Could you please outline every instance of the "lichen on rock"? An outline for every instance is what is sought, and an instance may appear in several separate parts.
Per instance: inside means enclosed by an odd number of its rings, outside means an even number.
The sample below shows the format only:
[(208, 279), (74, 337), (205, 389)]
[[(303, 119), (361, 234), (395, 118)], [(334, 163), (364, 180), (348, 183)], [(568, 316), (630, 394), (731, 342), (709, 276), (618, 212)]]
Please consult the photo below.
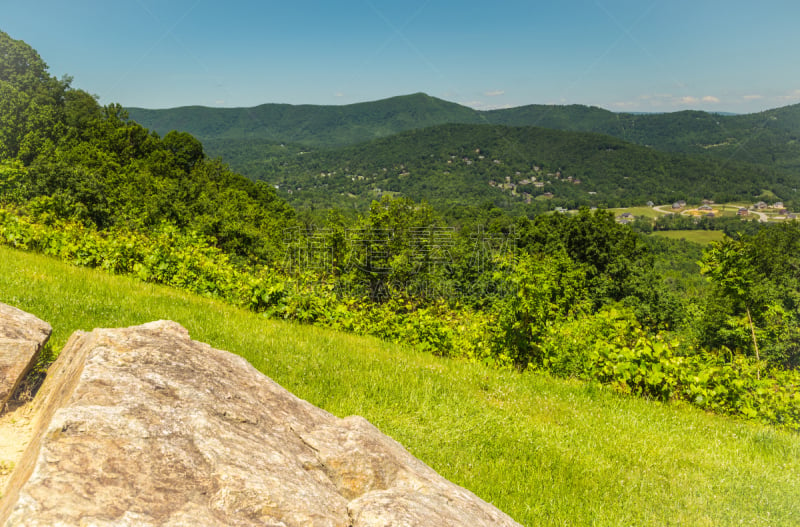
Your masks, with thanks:
[(125, 329), (101, 329), (73, 335), (52, 367), (37, 399), (41, 420), (0, 510), (0, 522), (10, 526), (81, 525), (209, 525), (274, 526), (469, 525), (517, 525), (511, 518), (463, 488), (449, 482), (361, 417), (339, 418), (300, 399), (272, 381), (239, 356), (191, 340), (186, 329), (173, 322), (161, 321)]

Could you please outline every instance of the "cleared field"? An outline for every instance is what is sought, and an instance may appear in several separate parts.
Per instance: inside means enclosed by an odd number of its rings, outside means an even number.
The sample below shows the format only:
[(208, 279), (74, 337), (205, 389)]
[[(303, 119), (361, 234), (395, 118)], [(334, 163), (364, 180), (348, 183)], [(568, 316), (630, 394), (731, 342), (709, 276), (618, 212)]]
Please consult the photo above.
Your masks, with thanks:
[(681, 239), (700, 244), (706, 245), (714, 241), (721, 241), (725, 236), (724, 231), (694, 230), (674, 230), (672, 231), (654, 231), (652, 235), (660, 236), (673, 239)]
[(655, 218), (663, 216), (664, 214), (650, 207), (644, 206), (640, 207), (614, 208), (612, 209), (607, 209), (612, 212), (617, 216), (623, 213), (628, 212), (633, 214), (634, 216), (639, 217)]

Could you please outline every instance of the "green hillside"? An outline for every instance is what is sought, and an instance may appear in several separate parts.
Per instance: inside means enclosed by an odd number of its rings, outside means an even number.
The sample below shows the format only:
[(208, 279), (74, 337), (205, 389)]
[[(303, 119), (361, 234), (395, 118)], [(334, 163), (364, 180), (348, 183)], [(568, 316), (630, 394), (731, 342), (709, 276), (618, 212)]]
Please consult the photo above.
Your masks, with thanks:
[(489, 123), (516, 126), (539, 126), (556, 129), (607, 134), (629, 142), (669, 152), (678, 152), (771, 165), (797, 171), (800, 167), (800, 104), (748, 115), (724, 115), (698, 111), (684, 111), (668, 113), (643, 114), (616, 113), (598, 108), (577, 105), (565, 106), (532, 105), (515, 108), (483, 112), (482, 117)]
[(800, 436), (674, 404), (661, 404), (615, 394), (594, 384), (554, 379), (546, 374), (505, 371), (463, 361), (443, 359), (373, 339), (272, 320), (211, 300), (101, 272), (73, 267), (42, 256), (0, 247), (0, 300), (33, 313), (54, 325), (52, 343), (57, 353), (74, 330), (135, 325), (159, 319), (171, 319), (183, 324), (194, 338), (238, 354), (298, 396), (337, 415), (362, 415), (443, 475), (499, 507), (524, 525), (660, 526), (665, 525), (795, 525), (800, 509)]
[(234, 168), (278, 187), (278, 193), (298, 208), (334, 206), (363, 208), (382, 194), (403, 195), (418, 201), (425, 200), (439, 208), (488, 202), (504, 208), (532, 212), (552, 209), (556, 206), (575, 208), (582, 205), (611, 207), (652, 202), (663, 203), (681, 199), (697, 202), (707, 198), (722, 202), (737, 199), (750, 200), (768, 188), (779, 196), (791, 197), (800, 179), (761, 166), (662, 152), (598, 134), (552, 130), (543, 128), (461, 124), (440, 126), (404, 132), (394, 136), (335, 150), (304, 151), (301, 147), (239, 142)]
[[(658, 114), (618, 114), (595, 107), (538, 105), (482, 112), (422, 94), (417, 94), (345, 106), (299, 106), (268, 104), (253, 108), (225, 109), (190, 107), (162, 110), (130, 109), (131, 118), (163, 134), (174, 129), (190, 132), (200, 138), (211, 157), (220, 157), (247, 176), (282, 186), (285, 199), (305, 207), (324, 208), (333, 206), (362, 208), (382, 192), (389, 191), (441, 204), (472, 202), (479, 198), (507, 208), (515, 208), (528, 197), (553, 192), (557, 198), (550, 206), (604, 205), (613, 206), (684, 199), (752, 200), (767, 190), (786, 202), (792, 202), (800, 179), (800, 104), (751, 115), (723, 115), (692, 111)], [(600, 134), (596, 136), (555, 134), (546, 137), (543, 131), (522, 132), (500, 129), (463, 128), (475, 139), (474, 146), (504, 157), (513, 171), (443, 166), (441, 155), (460, 155), (466, 144), (446, 124), (497, 125)], [(504, 192), (487, 188), (492, 178), (506, 184), (505, 177), (527, 179), (532, 166), (539, 164), (583, 180), (580, 189), (558, 185), (537, 191)], [(610, 141), (608, 135), (645, 148), (614, 142), (615, 161), (597, 155), (598, 147)], [(337, 175), (325, 183), (313, 179), (323, 173)], [(694, 159), (656, 154), (652, 151), (691, 155)], [(537, 145), (519, 135), (536, 136)], [(527, 210), (548, 209), (541, 203)], [(313, 151), (309, 159), (296, 159)], [(414, 171), (398, 168), (409, 165)]]
[(251, 108), (225, 108), (187, 107), (165, 110), (127, 109), (132, 119), (162, 135), (172, 130), (186, 131), (202, 140), (234, 139), (239, 140), (254, 139), (278, 143), (299, 143), (309, 146), (342, 146), (388, 136), (407, 130), (454, 122), (481, 122), (479, 115), (473, 109), (418, 93), (378, 101), (339, 106), (267, 104)]
[[(564, 128), (553, 123), (552, 127), (604, 133), (635, 143), (670, 152), (680, 152), (763, 164), (796, 170), (800, 167), (800, 145), (797, 141), (800, 134), (800, 104), (755, 114), (741, 115), (721, 115), (695, 111), (643, 115), (606, 113), (604, 119), (598, 118), (601, 111), (572, 113), (572, 117)], [(496, 114), (503, 117), (497, 121), (506, 124), (529, 124), (539, 118), (548, 123), (546, 107), (527, 115), (522, 111)]]
[[(747, 115), (725, 115), (696, 111), (650, 114), (615, 113), (604, 109), (579, 105), (530, 105), (508, 109), (479, 111), (419, 93), (382, 100), (343, 106), (327, 106), (267, 104), (252, 108), (224, 109), (189, 107), (161, 110), (129, 109), (131, 118), (162, 134), (172, 130), (187, 131), (205, 141), (222, 139), (235, 140), (257, 139), (277, 143), (298, 143), (308, 146), (341, 146), (388, 136), (401, 131), (443, 124), (498, 124), (512, 126), (534, 126), (561, 130), (599, 133), (613, 136), (626, 141), (666, 151), (688, 153), (774, 165), (795, 170), (800, 168), (800, 104)], [(213, 152), (227, 158), (228, 149), (222, 148)]]

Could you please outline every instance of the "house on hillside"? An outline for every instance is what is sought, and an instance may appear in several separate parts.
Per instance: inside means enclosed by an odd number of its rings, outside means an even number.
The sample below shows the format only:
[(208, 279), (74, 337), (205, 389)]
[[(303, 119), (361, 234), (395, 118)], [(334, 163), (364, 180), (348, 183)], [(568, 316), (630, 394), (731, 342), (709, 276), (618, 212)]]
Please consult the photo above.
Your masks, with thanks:
[(773, 208), (778, 209), (783, 209), (784, 207), (784, 206), (783, 202), (779, 201), (778, 201), (773, 204)]
[(707, 204), (703, 204), (705, 205), (701, 205), (698, 210), (706, 212), (709, 212), (713, 210), (711, 206)]
[(742, 207), (738, 209), (737, 214), (739, 216), (748, 216), (749, 214), (749, 210), (746, 208)]
[(685, 207), (686, 205), (686, 201), (684, 200), (678, 200), (672, 204), (672, 209), (680, 209)]
[(647, 201), (646, 206), (651, 207), (653, 207), (655, 205), (653, 201)]
[(763, 201), (760, 201), (753, 205), (753, 207), (754, 209), (763, 210), (767, 208), (767, 204)]

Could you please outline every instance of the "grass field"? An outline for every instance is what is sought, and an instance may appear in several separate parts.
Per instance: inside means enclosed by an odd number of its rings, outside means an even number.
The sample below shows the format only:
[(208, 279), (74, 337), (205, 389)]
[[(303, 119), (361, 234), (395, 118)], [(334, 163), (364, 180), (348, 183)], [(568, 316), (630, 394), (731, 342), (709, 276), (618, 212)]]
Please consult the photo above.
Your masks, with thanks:
[(714, 241), (719, 241), (724, 239), (725, 235), (723, 231), (697, 230), (674, 230), (672, 231), (654, 231), (652, 235), (675, 239), (682, 239), (704, 245), (706, 245)]
[(194, 338), (241, 355), (266, 374), (301, 397), (340, 416), (361, 414), (446, 477), (490, 501), (525, 525), (660, 526), (797, 525), (800, 514), (800, 436), (704, 412), (682, 405), (667, 405), (618, 396), (595, 385), (554, 379), (544, 375), (492, 370), (478, 364), (442, 359), (377, 340), (275, 321), (207, 299), (90, 270), (72, 267), (47, 258), (0, 247), (0, 300), (36, 314), (54, 326), (53, 345), (59, 350), (73, 330), (134, 325), (157, 319), (173, 319), (187, 327)]
[(616, 216), (618, 216), (626, 212), (632, 213), (636, 217), (658, 218), (659, 217), (664, 216), (664, 214), (650, 207), (644, 206), (639, 207), (633, 207), (617, 208), (607, 209), (610, 211)]

